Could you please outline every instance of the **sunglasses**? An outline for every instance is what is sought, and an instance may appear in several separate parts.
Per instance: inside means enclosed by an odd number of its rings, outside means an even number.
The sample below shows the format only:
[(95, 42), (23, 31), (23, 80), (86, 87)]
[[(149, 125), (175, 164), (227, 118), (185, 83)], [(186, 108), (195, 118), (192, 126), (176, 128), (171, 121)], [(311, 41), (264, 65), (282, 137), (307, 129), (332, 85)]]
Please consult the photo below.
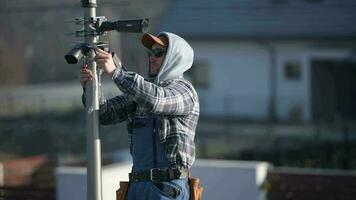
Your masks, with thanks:
[(161, 48), (156, 48), (154, 49), (148, 49), (148, 56), (162, 57), (166, 52), (166, 50)]

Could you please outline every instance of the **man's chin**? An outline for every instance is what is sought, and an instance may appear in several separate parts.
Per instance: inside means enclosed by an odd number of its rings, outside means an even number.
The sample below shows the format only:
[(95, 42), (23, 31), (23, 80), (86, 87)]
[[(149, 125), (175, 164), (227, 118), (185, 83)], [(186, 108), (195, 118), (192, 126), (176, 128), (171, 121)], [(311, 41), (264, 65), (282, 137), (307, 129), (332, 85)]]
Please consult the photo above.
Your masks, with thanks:
[(156, 77), (157, 75), (158, 74), (154, 74), (150, 73), (150, 75), (149, 73), (150, 77)]

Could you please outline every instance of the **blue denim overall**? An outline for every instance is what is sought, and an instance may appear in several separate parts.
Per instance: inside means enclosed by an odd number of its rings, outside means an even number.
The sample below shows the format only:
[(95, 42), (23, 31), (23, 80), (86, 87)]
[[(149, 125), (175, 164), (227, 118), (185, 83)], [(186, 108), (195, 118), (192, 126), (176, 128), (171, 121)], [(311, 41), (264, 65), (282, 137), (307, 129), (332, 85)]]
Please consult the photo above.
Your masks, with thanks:
[[(133, 147), (132, 151), (133, 163), (132, 172), (142, 171), (146, 171), (154, 168), (167, 169), (170, 165), (167, 159), (163, 148), (159, 140), (158, 132), (156, 129), (156, 120), (153, 114), (144, 119), (135, 119), (133, 127)], [(134, 182), (130, 182), (129, 189), (126, 198), (128, 200), (173, 200), (171, 199), (180, 200), (189, 200), (189, 188), (187, 179), (177, 179), (167, 182), (154, 182), (150, 181)], [(172, 188), (175, 192), (176, 196), (169, 195), (164, 189), (168, 187), (172, 192)], [(156, 158), (153, 157), (155, 153)]]

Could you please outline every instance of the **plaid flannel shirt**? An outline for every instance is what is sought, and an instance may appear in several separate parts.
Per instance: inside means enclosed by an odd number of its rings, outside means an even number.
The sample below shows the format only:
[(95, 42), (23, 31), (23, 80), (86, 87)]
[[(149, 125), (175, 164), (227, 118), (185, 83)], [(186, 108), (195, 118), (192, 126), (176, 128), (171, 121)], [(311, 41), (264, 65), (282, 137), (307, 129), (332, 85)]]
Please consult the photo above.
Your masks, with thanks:
[(130, 128), (134, 119), (148, 117), (149, 114), (156, 114), (158, 121), (158, 126), (160, 142), (165, 146), (167, 159), (172, 166), (179, 167), (190, 168), (195, 160), (195, 144), (194, 142), (195, 132), (199, 116), (199, 102), (197, 94), (191, 83), (183, 79), (175, 79), (160, 82), (158, 85), (145, 81), (143, 77), (133, 72), (127, 72), (117, 68), (112, 78), (115, 83), (124, 94), (111, 99), (101, 101), (99, 121), (104, 125), (121, 122), (127, 120), (128, 122), (128, 130), (130, 137), (130, 146), (132, 149), (132, 132)]

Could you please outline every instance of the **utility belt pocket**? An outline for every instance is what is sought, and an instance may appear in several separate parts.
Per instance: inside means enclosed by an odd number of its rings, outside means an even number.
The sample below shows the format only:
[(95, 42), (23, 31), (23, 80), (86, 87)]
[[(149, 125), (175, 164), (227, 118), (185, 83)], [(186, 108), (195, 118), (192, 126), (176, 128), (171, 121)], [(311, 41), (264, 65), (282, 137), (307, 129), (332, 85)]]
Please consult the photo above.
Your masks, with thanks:
[(200, 200), (202, 199), (203, 187), (202, 188), (200, 184), (200, 180), (199, 178), (195, 178), (189, 177), (189, 181), (190, 193), (190, 200)]
[(120, 187), (116, 192), (116, 200), (124, 200), (126, 199), (126, 195), (128, 191), (129, 186), (129, 182), (127, 181), (120, 181)]

